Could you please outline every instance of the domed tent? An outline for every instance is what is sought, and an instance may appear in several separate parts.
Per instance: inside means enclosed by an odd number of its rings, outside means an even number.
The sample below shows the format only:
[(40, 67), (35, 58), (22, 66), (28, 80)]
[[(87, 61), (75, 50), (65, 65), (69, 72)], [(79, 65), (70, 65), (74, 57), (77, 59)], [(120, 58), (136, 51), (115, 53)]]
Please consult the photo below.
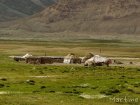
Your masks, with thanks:
[(32, 57), (32, 55), (28, 53), (23, 56), (20, 58), (25, 58)]
[(110, 66), (108, 65), (112, 63), (111, 59), (109, 59), (105, 57), (103, 57), (99, 55), (94, 55), (93, 57), (87, 60), (86, 60), (84, 65), (87, 66), (100, 66), (105, 65)]
[(86, 60), (87, 60), (93, 57), (95, 55), (93, 53), (89, 53), (85, 55), (82, 59), (83, 64)]
[(64, 57), (64, 59), (63, 63), (68, 64), (70, 64), (75, 63), (73, 64), (77, 63), (81, 63), (81, 58), (77, 57), (74, 53), (72, 53), (68, 54), (68, 55)]

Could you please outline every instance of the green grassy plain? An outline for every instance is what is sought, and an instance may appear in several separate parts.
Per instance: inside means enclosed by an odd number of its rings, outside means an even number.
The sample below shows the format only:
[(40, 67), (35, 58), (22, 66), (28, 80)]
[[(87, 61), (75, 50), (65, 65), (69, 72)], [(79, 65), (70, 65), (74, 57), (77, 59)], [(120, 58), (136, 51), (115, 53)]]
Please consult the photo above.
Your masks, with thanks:
[[(25, 53), (29, 53), (33, 55), (44, 55), (45, 53), (48, 55), (55, 55), (59, 56), (60, 55), (64, 56), (71, 52), (75, 53), (79, 56), (84, 56), (87, 52), (92, 52), (95, 54), (100, 54), (105, 56), (122, 57), (140, 57), (140, 43), (130, 42), (124, 42), (117, 40), (112, 41), (110, 40), (84, 40), (64, 42), (65, 41), (52, 42), (46, 41), (48, 42), (42, 41), (18, 41), (0, 40), (0, 105), (139, 105), (140, 103), (140, 68), (139, 66), (128, 67), (116, 66), (104, 67), (106, 66), (100, 67), (85, 67), (82, 65), (60, 65), (54, 64), (48, 65), (37, 65), (27, 64), (23, 62), (16, 62), (7, 56), (16, 55), (24, 55)], [(81, 97), (84, 95), (89, 97), (87, 98)], [(118, 98), (122, 98), (122, 102), (119, 101)], [(102, 94), (106, 97), (101, 98)], [(125, 97), (127, 97), (127, 101), (124, 100)], [(114, 96), (117, 99), (113, 100)]]

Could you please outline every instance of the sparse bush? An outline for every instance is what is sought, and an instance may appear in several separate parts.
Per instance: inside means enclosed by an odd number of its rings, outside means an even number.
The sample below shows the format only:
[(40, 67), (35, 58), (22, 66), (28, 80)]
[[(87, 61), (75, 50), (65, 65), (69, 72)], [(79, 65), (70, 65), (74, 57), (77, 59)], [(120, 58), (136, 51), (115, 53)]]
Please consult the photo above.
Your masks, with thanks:
[(46, 86), (41, 86), (40, 89), (42, 89), (46, 88)]
[(26, 80), (26, 84), (27, 83), (31, 85), (35, 85), (35, 81), (33, 80)]
[(107, 89), (100, 92), (101, 93), (106, 95), (110, 95), (118, 93), (120, 93), (120, 90), (113, 87), (108, 89)]
[(78, 95), (82, 93), (84, 93), (75, 89), (71, 90), (73, 91), (64, 91), (64, 93), (69, 94), (78, 94)]
[(1, 78), (0, 80), (4, 81), (8, 81), (7, 80), (6, 78)]
[(92, 86), (91, 89), (97, 89), (99, 87), (97, 86)]
[(53, 90), (48, 91), (51, 93), (55, 93), (55, 91)]
[(0, 84), (0, 88), (3, 88), (5, 85), (4, 84)]
[(33, 93), (39, 93), (41, 91), (35, 90), (33, 91), (31, 92)]
[(128, 86), (127, 91), (132, 92), (133, 92), (135, 91), (131, 88), (129, 87)]
[(140, 82), (137, 82), (132, 85), (135, 87), (139, 87), (140, 86)]
[(137, 68), (137, 71), (140, 71), (140, 68)]

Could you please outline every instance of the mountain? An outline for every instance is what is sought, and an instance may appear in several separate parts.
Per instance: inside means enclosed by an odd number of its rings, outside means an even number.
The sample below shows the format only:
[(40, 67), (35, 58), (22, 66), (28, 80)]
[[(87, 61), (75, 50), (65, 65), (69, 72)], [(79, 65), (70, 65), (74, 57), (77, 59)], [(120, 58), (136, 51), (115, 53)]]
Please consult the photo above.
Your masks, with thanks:
[[(0, 15), (2, 15), (5, 22), (0, 22), (0, 39), (25, 39), (30, 40), (28, 39), (45, 40), (55, 40), (62, 39), (66, 40), (75, 39), (112, 39), (138, 41), (140, 40), (140, 4), (140, 0), (54, 0), (50, 0), (52, 1), (46, 0), (23, 0), (18, 3), (17, 4), (18, 0), (0, 0), (1, 5), (0, 8), (7, 8), (5, 9), (0, 9)], [(10, 21), (11, 19), (15, 19), (14, 21)], [(10, 1), (5, 3), (4, 1)]]
[[(26, 25), (32, 29), (32, 31), (49, 32), (62, 32), (66, 31), (79, 32), (97, 33), (110, 34), (115, 34), (113, 33), (120, 34), (139, 34), (140, 32), (140, 4), (140, 0), (59, 0), (57, 3), (47, 8), (41, 12), (26, 20), (25, 20), (23, 24), (18, 24), (17, 28), (25, 28), (26, 30)], [(38, 27), (35, 26), (37, 25)]]
[(13, 20), (24, 17), (35, 14), (36, 13), (42, 10), (48, 6), (54, 3), (56, 1), (52, 0), (0, 0), (0, 21), (6, 21)]

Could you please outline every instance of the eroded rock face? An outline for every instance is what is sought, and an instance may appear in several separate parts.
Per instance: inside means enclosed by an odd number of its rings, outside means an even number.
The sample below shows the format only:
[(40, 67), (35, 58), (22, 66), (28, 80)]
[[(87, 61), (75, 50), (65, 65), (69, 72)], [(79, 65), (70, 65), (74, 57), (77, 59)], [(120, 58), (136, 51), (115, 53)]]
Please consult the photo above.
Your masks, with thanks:
[[(70, 18), (74, 17), (78, 19), (82, 19), (84, 18), (86, 20), (90, 20), (103, 18), (105, 17), (109, 19), (110, 18), (119, 18), (131, 15), (135, 13), (140, 13), (140, 2), (137, 0), (58, 0), (58, 2), (56, 4), (40, 13), (41, 16), (49, 16), (46, 18), (56, 18), (52, 21), (56, 21), (61, 20), (65, 18)], [(84, 17), (81, 17), (82, 16)]]
[(139, 13), (140, 11), (140, 5), (138, 0), (111, 0), (111, 2), (110, 2), (106, 12), (106, 15), (111, 17), (114, 18), (120, 18), (125, 16), (132, 15), (134, 13)]

